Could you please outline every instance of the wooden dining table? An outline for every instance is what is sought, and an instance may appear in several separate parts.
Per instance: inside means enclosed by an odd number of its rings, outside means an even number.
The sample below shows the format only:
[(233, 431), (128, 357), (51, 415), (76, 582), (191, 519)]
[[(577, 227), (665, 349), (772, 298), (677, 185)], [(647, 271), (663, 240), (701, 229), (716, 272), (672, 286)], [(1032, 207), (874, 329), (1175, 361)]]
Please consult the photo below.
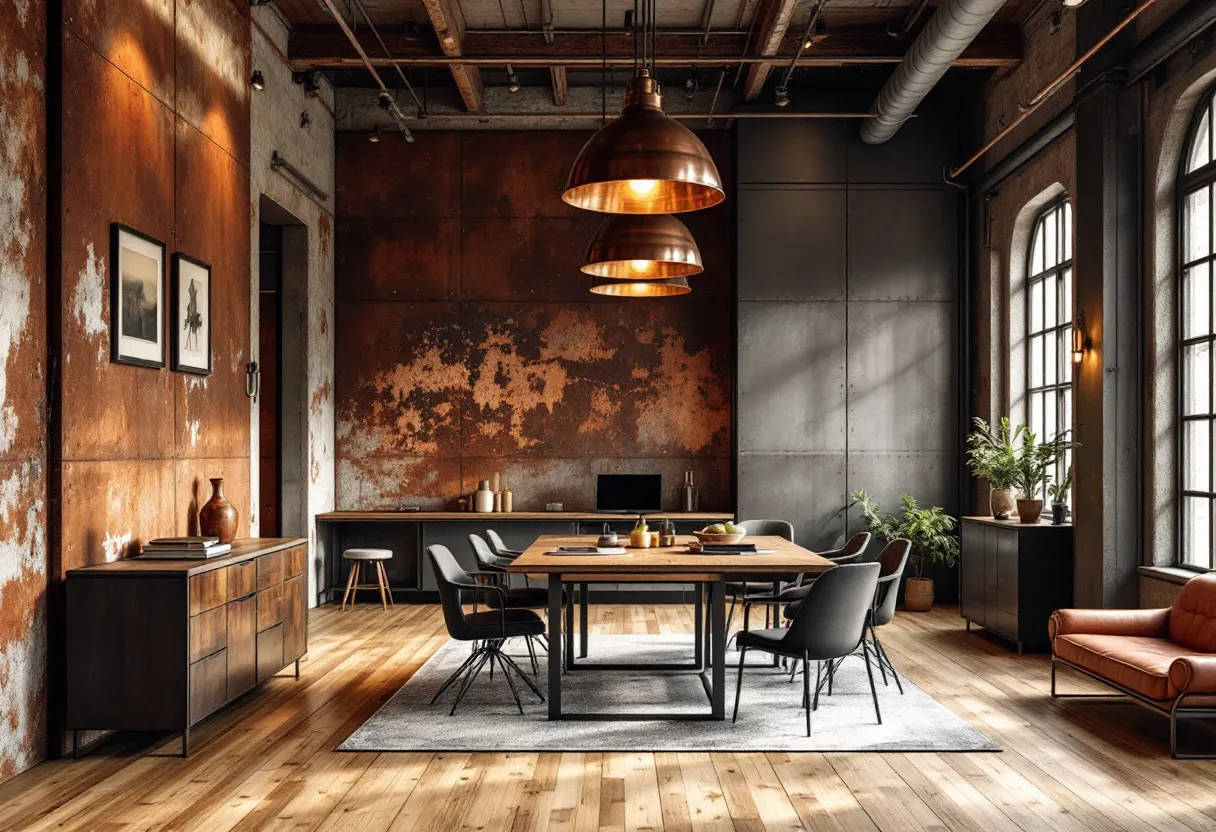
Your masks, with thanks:
[[(725, 718), (726, 624), (726, 580), (772, 575), (775, 581), (782, 575), (821, 573), (835, 566), (832, 562), (783, 538), (772, 536), (750, 536), (743, 542), (756, 544), (757, 553), (713, 555), (690, 551), (694, 536), (678, 536), (675, 546), (643, 549), (627, 549), (624, 555), (561, 553), (558, 547), (595, 547), (597, 536), (568, 536), (546, 535), (539, 538), (507, 567), (508, 573), (546, 578), (548, 587), (548, 719), (625, 720), (721, 720)], [(574, 585), (581, 587), (579, 595), (585, 600), (589, 583), (626, 583), (632, 582), (695, 584), (694, 660), (686, 664), (575, 662), (573, 623)], [(609, 671), (697, 672), (710, 703), (709, 711), (640, 713), (573, 713), (562, 710), (562, 673), (576, 671)], [(587, 625), (584, 613), (580, 630), (586, 656)], [(709, 627), (705, 629), (703, 616), (707, 605)], [(565, 598), (565, 631), (563, 635), (563, 603)]]

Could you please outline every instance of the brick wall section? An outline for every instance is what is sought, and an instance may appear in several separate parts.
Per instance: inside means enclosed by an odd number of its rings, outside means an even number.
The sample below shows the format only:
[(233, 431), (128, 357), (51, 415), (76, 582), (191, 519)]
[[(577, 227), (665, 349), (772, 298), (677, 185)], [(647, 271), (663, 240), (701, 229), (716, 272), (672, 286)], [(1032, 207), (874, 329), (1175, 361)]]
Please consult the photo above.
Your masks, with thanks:
[(45, 367), (46, 329), (45, 116), (46, 52), (45, 15), (41, 3), (0, 5), (0, 137), (0, 270), (0, 781), (36, 764), (45, 754), (46, 594), (46, 498)]
[[(702, 508), (729, 506), (732, 367), (730, 206), (682, 215), (700, 245), (707, 272), (690, 279), (695, 291), (684, 298), (652, 300), (601, 299), (588, 293), (588, 278), (579, 272), (584, 248), (602, 218), (571, 208), (559, 200), (565, 177), (588, 133), (587, 132), (421, 133), (411, 146), (394, 134), (373, 145), (364, 134), (340, 134), (338, 143), (336, 396), (337, 508), (389, 508), (405, 503), (447, 509), (496, 470), (505, 473), (518, 509), (540, 509), (556, 499), (571, 509), (592, 508), (597, 471), (662, 472), (667, 507), (674, 507), (683, 469), (694, 469), (703, 485)], [(706, 134), (724, 180), (729, 182), (729, 137)]]

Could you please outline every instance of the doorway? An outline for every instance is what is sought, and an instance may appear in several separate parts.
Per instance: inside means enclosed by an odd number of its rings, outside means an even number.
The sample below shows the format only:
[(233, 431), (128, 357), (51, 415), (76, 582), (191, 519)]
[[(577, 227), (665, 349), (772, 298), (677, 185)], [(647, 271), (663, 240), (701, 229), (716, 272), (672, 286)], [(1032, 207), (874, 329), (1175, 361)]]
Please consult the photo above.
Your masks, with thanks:
[(259, 500), (260, 534), (265, 537), (281, 537), (281, 486), (282, 452), (279, 436), (282, 419), (282, 399), (279, 381), (281, 368), (282, 301), (283, 239), (282, 226), (266, 222), (264, 213), (259, 229), (259, 323), (258, 327), (260, 386), (258, 397), (259, 448)]

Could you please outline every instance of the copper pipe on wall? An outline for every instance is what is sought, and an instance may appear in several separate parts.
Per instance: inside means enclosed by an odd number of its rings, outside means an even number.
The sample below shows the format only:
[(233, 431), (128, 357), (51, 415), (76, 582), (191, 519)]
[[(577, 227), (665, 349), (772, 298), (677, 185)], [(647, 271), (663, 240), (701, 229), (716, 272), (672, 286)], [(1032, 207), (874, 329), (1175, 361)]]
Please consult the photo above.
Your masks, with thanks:
[(1109, 32), (1077, 59), (1057, 77), (1036, 94), (1028, 101), (1019, 105), (1021, 109), (1033, 108), (1049, 97), (1064, 83), (1079, 71), (1084, 63), (1088, 60), (1136, 19), (1143, 12), (1155, 4), (1158, 0), (1146, 0), (1135, 9)]
[[(601, 56), (575, 55), (515, 55), (493, 56), (479, 55), (458, 57), (438, 56), (420, 56), (396, 58), (368, 58), (369, 63), (375, 66), (391, 66), (395, 62), (414, 67), (448, 67), (456, 65), (501, 67), (509, 63), (515, 66), (540, 67), (558, 66), (600, 68), (603, 60)], [(727, 66), (761, 63), (780, 64), (788, 59), (782, 56), (709, 55), (705, 56), (678, 56), (656, 57), (650, 63), (656, 66), (685, 67), (692, 65)], [(797, 66), (865, 66), (898, 64), (902, 60), (902, 56), (857, 55), (817, 56), (805, 55), (797, 60)], [(292, 64), (297, 67), (314, 65), (335, 68), (366, 66), (360, 58), (325, 58), (321, 59), (298, 59)], [(632, 56), (609, 56), (606, 63), (610, 67), (633, 67)]]
[(1106, 35), (1037, 93), (1028, 102), (1018, 105), (1021, 111), (1018, 117), (985, 144), (963, 163), (950, 171), (947, 178), (953, 180), (968, 169), (1019, 126), (1044, 103), (1061, 88), (1064, 83), (1077, 73), (1083, 64), (1149, 7), (1158, 0), (1146, 0)]

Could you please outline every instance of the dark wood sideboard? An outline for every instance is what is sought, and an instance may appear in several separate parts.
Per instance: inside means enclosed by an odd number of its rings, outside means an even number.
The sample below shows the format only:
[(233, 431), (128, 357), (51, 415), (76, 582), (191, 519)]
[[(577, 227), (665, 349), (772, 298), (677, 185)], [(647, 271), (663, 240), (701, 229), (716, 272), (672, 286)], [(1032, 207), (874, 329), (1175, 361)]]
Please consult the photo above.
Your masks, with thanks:
[(66, 584), (67, 611), (66, 725), (77, 740), (81, 730), (181, 731), (183, 757), (189, 754), (189, 728), (292, 663), (299, 678), (299, 659), (307, 649), (307, 541), (301, 538), (237, 540), (230, 554), (207, 561), (185, 561), (130, 559), (68, 571)]
[(1015, 643), (1020, 654), (1025, 645), (1042, 646), (1049, 644), (1048, 621), (1053, 611), (1073, 605), (1073, 528), (1071, 524), (1053, 525), (1047, 522), (1026, 525), (1016, 520), (1000, 521), (990, 517), (963, 517), (961, 525), (960, 581), (960, 612), (970, 630), (972, 624), (983, 627)]

